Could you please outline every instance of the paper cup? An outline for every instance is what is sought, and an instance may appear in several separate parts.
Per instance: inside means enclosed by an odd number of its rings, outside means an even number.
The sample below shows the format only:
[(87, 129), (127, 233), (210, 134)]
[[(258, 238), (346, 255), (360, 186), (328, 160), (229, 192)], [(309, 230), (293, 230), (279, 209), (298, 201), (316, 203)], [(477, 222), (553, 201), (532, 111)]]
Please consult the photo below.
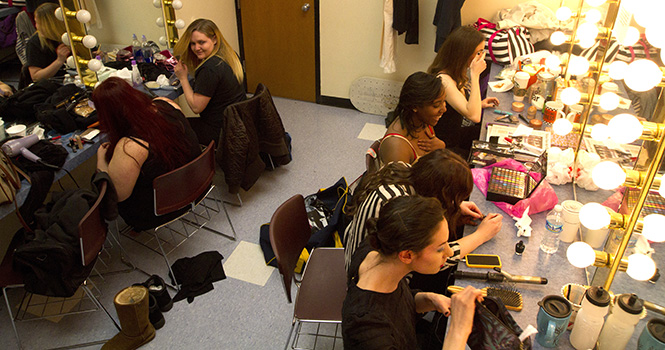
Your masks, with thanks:
[(521, 71), (516, 73), (514, 77), (513, 100), (517, 102), (522, 102), (526, 96), (528, 84), (530, 77), (528, 73)]
[(605, 242), (608, 234), (608, 228), (600, 228), (602, 229), (594, 230), (586, 229), (586, 232), (583, 232), (583, 241), (587, 243), (595, 249), (601, 248)]
[(570, 302), (572, 306), (572, 311), (571, 315), (567, 329), (572, 330), (576, 316), (581, 307), (581, 303), (588, 287), (578, 284), (572, 283), (568, 283), (562, 287), (561, 292), (562, 296)]
[(572, 200), (567, 200), (562, 202), (563, 211), (562, 209), (563, 228), (559, 239), (563, 242), (570, 243), (574, 241), (577, 236), (577, 232), (580, 224), (579, 217), (579, 212), (582, 206), (582, 203)]
[(18, 136), (22, 137), (26, 136), (26, 132), (27, 128), (25, 125), (18, 124), (10, 127), (6, 129), (6, 131), (9, 137)]

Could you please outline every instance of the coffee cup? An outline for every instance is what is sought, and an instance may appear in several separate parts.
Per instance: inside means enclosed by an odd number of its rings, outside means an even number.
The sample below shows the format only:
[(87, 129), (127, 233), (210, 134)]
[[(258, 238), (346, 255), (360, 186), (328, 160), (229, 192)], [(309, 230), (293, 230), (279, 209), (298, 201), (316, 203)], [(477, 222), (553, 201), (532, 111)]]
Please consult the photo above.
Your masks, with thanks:
[(638, 339), (637, 350), (650, 350), (665, 349), (665, 319), (654, 318), (654, 319), (649, 320)]
[(580, 223), (579, 216), (579, 212), (582, 206), (582, 203), (572, 200), (567, 200), (562, 202), (562, 211), (563, 227), (559, 237), (562, 242), (570, 243), (575, 240)]
[(26, 132), (27, 128), (25, 125), (20, 124), (16, 124), (6, 129), (6, 133), (7, 133), (9, 137), (17, 136), (21, 137), (26, 136)]
[(538, 332), (535, 337), (537, 342), (544, 347), (548, 347), (552, 348), (557, 346), (560, 335), (566, 330), (572, 311), (571, 305), (564, 297), (556, 295), (548, 295), (538, 302), (540, 308), (537, 315), (537, 328)]
[(520, 71), (515, 74), (514, 79), (513, 97), (514, 101), (519, 102), (523, 101), (526, 94), (529, 80), (531, 76), (526, 72)]
[(594, 230), (588, 229), (585, 228), (582, 233), (582, 237), (583, 241), (587, 243), (592, 247), (596, 249), (601, 248), (605, 241), (609, 232), (607, 228), (603, 228)]
[(580, 121), (580, 118), (584, 109), (584, 106), (580, 104), (569, 105), (569, 112), (565, 118), (572, 122), (577, 123)]
[(543, 122), (549, 123), (553, 123), (559, 118), (565, 118), (566, 116), (563, 111), (564, 105), (562, 102), (556, 101), (547, 101), (545, 105), (543, 113)]
[(602, 84), (601, 87), (600, 95), (605, 94), (603, 93), (609, 92), (618, 93), (619, 91), (619, 87), (616, 83), (610, 82), (606, 82)]
[(568, 283), (562, 287), (561, 292), (562, 296), (571, 304), (572, 310), (568, 323), (567, 329), (572, 330), (576, 316), (581, 307), (581, 304), (585, 294), (588, 287), (579, 284), (573, 283)]

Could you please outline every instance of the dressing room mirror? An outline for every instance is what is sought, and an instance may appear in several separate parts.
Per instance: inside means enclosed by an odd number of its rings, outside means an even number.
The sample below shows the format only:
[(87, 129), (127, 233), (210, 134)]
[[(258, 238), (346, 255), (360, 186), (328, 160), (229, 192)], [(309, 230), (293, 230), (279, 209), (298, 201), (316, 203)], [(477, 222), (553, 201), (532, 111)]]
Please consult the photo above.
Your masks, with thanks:
[[(116, 47), (125, 47), (131, 45), (132, 41), (132, 34), (136, 34), (140, 42), (141, 36), (145, 35), (148, 41), (153, 41), (159, 45), (160, 49), (165, 49), (166, 47), (159, 43), (159, 38), (165, 35), (165, 28), (156, 26), (157, 18), (162, 18), (162, 10), (153, 6), (153, 0), (97, 0), (93, 2), (96, 4), (101, 22), (101, 26), (97, 23), (92, 23), (88, 25), (88, 32), (96, 37), (104, 50)], [(88, 3), (88, 0), (81, 0), (82, 3)]]

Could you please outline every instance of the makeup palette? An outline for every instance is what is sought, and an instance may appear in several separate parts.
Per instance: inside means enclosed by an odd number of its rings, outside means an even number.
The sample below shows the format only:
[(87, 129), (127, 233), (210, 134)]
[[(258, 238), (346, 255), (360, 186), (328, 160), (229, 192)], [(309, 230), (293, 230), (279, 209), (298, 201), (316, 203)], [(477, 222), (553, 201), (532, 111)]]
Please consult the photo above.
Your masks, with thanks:
[[(543, 180), (546, 176), (547, 156), (547, 152), (543, 152), (536, 162), (526, 163), (525, 164), (529, 170), (526, 172), (510, 169), (497, 167), (492, 168), (488, 185), (487, 196), (487, 200), (497, 202), (505, 202), (514, 204), (523, 199), (528, 198)], [(538, 181), (532, 176), (540, 179)]]

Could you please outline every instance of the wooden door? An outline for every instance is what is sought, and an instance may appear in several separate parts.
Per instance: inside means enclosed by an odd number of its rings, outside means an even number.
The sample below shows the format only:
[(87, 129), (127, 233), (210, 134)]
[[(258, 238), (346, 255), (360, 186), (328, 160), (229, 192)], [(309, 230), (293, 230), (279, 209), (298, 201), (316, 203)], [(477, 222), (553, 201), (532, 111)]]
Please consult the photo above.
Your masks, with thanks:
[(258, 83), (262, 83), (268, 87), (272, 95), (299, 100), (315, 102), (317, 93), (316, 64), (316, 35), (315, 30), (316, 0), (239, 0), (238, 2), (242, 32), (243, 55), (248, 91), (253, 93)]

